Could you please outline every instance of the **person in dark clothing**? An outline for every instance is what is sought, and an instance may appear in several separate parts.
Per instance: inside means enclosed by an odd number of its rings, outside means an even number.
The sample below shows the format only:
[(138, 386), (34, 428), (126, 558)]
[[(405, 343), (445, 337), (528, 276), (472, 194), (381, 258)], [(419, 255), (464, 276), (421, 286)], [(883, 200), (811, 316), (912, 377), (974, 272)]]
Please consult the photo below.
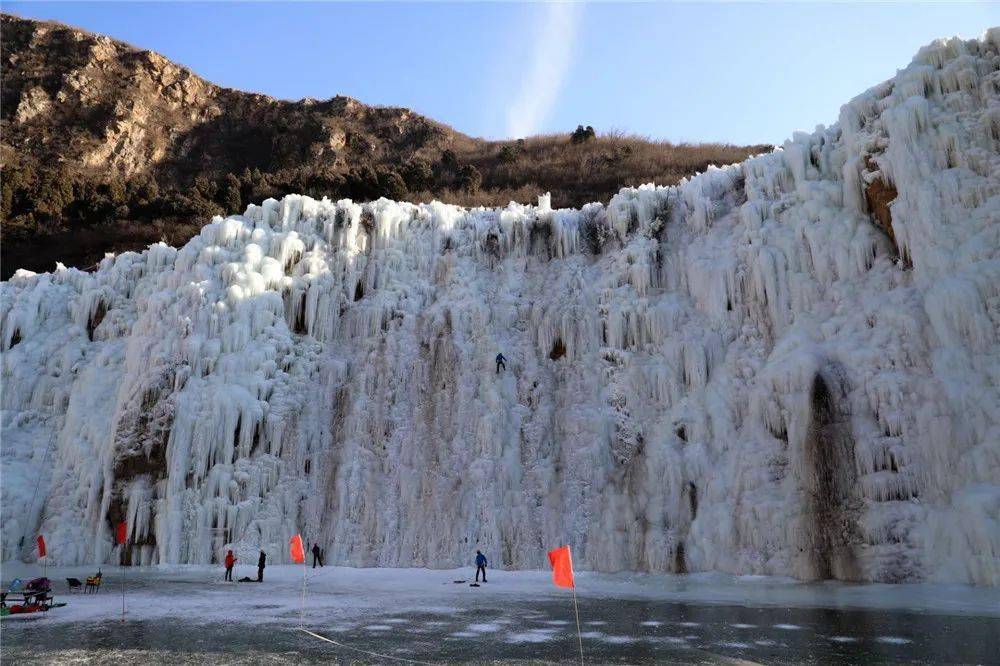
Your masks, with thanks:
[(477, 555), (475, 560), (476, 566), (476, 582), (479, 581), (480, 572), (482, 572), (483, 582), (487, 582), (486, 577), (487, 558), (477, 549)]
[(259, 557), (258, 561), (258, 565), (257, 582), (263, 582), (263, 575), (266, 563), (266, 555), (264, 551), (261, 551)]
[(505, 371), (505, 362), (506, 360), (502, 353), (498, 353), (496, 357), (496, 362), (497, 366), (496, 371), (498, 375), (502, 367)]
[(234, 565), (237, 560), (234, 555), (232, 550), (229, 550), (225, 558), (225, 581), (233, 582), (232, 573)]
[(311, 550), (313, 557), (313, 564), (312, 568), (315, 568), (318, 562), (320, 567), (322, 567), (323, 563), (321, 551), (318, 543), (314, 543), (314, 544)]

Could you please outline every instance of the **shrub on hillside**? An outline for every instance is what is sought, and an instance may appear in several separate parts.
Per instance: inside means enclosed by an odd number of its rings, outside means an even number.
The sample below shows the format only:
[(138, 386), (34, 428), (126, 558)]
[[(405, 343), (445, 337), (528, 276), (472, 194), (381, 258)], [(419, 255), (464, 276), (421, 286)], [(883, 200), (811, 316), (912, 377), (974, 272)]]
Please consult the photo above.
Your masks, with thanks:
[(402, 167), (401, 175), (409, 191), (422, 191), (431, 188), (434, 182), (434, 174), (430, 164), (427, 161), (420, 158), (412, 158), (405, 163)]
[(467, 192), (474, 192), (478, 190), (482, 182), (482, 175), (478, 169), (472, 165), (467, 164), (460, 167), (457, 175), (457, 179), (460, 189)]
[(517, 161), (520, 155), (520, 150), (514, 146), (508, 145), (503, 145), (500, 150), (498, 156), (499, 161), (504, 164), (512, 164)]
[(378, 174), (378, 181), (381, 192), (381, 196), (391, 199), (399, 201), (405, 200), (407, 192), (406, 184), (401, 176), (394, 171), (390, 170), (382, 171)]
[(243, 212), (242, 203), (241, 184), (239, 178), (230, 172), (224, 179), (219, 195), (218, 202), (228, 214), (238, 214)]
[(575, 144), (584, 143), (593, 139), (596, 138), (596, 133), (593, 127), (589, 125), (585, 127), (579, 124), (577, 128), (571, 135), (571, 142)]
[(368, 166), (352, 169), (348, 174), (345, 181), (346, 195), (350, 198), (356, 201), (367, 201), (377, 199), (381, 194), (381, 190), (377, 173), (372, 167)]
[(458, 164), (458, 160), (455, 152), (450, 149), (446, 149), (441, 153), (440, 164), (447, 169), (454, 169)]

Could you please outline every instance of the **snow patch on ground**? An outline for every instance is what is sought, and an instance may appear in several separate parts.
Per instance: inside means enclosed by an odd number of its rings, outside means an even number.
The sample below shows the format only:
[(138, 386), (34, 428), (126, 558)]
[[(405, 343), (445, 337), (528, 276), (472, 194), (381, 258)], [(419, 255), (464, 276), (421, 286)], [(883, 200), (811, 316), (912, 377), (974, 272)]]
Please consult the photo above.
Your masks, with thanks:
[(912, 643), (911, 639), (901, 637), (891, 636), (881, 636), (876, 638), (876, 641), (881, 643), (888, 644), (898, 645)]
[(640, 639), (631, 636), (615, 635), (605, 635), (600, 638), (603, 642), (614, 644), (624, 644), (633, 643)]
[(537, 643), (550, 641), (555, 639), (556, 635), (554, 630), (530, 630), (532, 631), (511, 633), (505, 636), (505, 641), (509, 643)]
[(503, 629), (503, 625), (498, 622), (492, 622), (490, 623), (479, 623), (469, 624), (466, 628), (467, 631), (478, 633), (491, 633), (499, 631)]

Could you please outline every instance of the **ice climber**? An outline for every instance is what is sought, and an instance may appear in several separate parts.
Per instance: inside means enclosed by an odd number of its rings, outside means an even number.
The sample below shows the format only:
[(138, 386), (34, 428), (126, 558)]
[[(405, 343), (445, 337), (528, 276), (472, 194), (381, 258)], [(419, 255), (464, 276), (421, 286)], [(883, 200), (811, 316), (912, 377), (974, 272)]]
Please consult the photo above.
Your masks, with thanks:
[(225, 558), (225, 581), (233, 582), (232, 573), (234, 565), (237, 559), (234, 555), (232, 550), (228, 550), (227, 554)]
[(266, 555), (264, 551), (260, 551), (258, 562), (257, 582), (263, 582), (263, 575), (266, 563)]
[(487, 582), (486, 577), (486, 572), (487, 560), (480, 550), (477, 550), (477, 555), (475, 560), (476, 566), (476, 582), (479, 582), (479, 578), (480, 572), (482, 572), (483, 582)]
[(496, 357), (496, 365), (497, 363), (496, 373), (499, 374), (501, 368), (506, 369), (505, 364), (506, 360), (502, 353), (498, 353)]
[(321, 550), (318, 543), (314, 543), (314, 544), (311, 550), (313, 557), (313, 563), (312, 568), (316, 568), (317, 562), (318, 561), (320, 567), (322, 567), (323, 563)]

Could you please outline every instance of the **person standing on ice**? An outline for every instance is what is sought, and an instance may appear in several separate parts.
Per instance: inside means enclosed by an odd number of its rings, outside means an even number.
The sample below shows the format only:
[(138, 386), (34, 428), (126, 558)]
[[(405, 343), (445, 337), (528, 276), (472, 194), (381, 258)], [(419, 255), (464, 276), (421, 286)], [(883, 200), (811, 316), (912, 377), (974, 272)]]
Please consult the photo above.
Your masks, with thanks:
[(225, 581), (233, 582), (232, 573), (234, 565), (237, 560), (234, 555), (232, 550), (228, 550), (227, 554), (225, 558)]
[(320, 567), (323, 567), (323, 563), (322, 558), (321, 551), (318, 543), (314, 543), (311, 550), (313, 557), (313, 564), (312, 568), (316, 568), (317, 562), (318, 561)]
[(260, 553), (258, 561), (258, 567), (257, 582), (263, 582), (263, 575), (266, 563), (266, 555), (263, 549)]
[(477, 555), (475, 560), (476, 568), (476, 582), (479, 582), (479, 576), (481, 571), (483, 578), (483, 583), (487, 582), (486, 577), (486, 572), (487, 560), (480, 550), (477, 550)]
[(506, 360), (502, 353), (498, 353), (496, 357), (496, 362), (497, 366), (496, 369), (496, 373), (499, 374), (501, 368), (506, 369), (505, 364)]

